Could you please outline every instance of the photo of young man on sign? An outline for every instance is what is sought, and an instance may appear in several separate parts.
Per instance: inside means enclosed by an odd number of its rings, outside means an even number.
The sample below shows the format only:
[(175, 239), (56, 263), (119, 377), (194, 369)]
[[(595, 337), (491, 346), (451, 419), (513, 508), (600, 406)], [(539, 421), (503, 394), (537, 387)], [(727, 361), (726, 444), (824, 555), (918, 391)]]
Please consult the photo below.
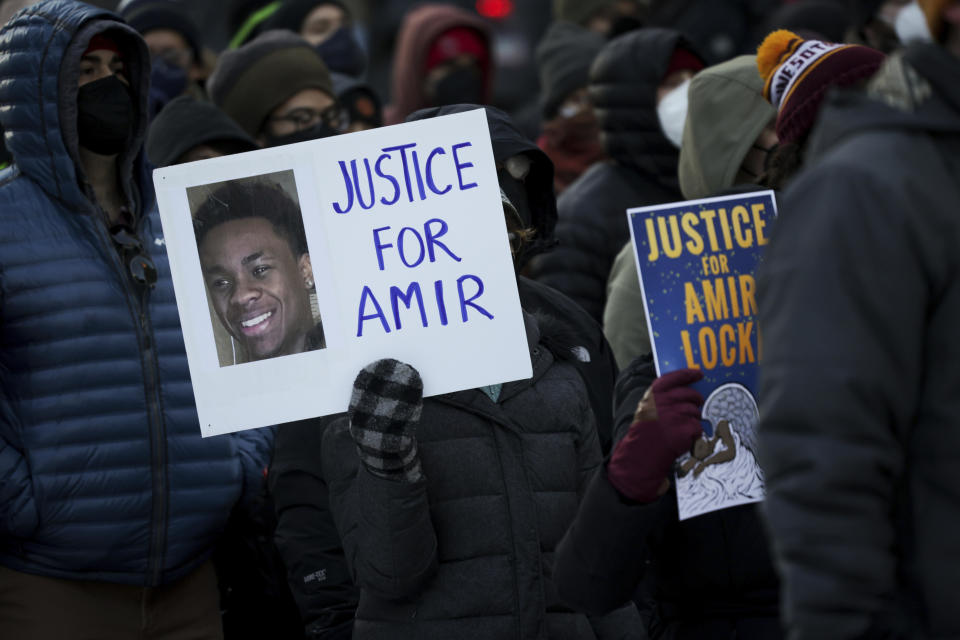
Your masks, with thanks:
[(198, 202), (192, 209), (197, 244), (204, 281), (214, 316), (210, 317), (216, 330), (218, 321), (232, 340), (232, 354), (220, 354), (223, 344), (218, 340), (218, 354), (222, 366), (260, 360), (325, 348), (323, 326), (310, 294), (316, 288), (299, 205), (279, 180), (295, 186), (292, 171), (199, 186), (188, 190), (188, 197)]

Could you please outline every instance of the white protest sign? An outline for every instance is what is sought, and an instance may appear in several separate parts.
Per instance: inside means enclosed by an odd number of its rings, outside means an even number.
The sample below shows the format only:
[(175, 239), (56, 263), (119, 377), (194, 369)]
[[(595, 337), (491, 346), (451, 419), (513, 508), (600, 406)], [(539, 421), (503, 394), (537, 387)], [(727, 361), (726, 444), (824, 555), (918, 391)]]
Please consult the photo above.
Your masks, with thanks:
[(372, 361), (391, 356), (419, 369), (427, 396), (528, 378), (532, 371), (486, 118), (483, 109), (363, 132), (155, 170), (154, 180), (203, 437), (346, 411), (356, 373)]

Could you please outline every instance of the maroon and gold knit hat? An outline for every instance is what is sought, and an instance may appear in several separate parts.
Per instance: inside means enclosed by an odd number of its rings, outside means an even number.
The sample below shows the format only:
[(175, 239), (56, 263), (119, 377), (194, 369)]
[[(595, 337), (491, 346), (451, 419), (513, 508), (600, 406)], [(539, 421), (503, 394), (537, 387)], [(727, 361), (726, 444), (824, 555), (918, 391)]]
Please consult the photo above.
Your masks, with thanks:
[(812, 127), (828, 88), (853, 85), (873, 75), (885, 58), (884, 54), (870, 47), (830, 43), (817, 40), (805, 40), (796, 34), (786, 30), (777, 30), (768, 35), (758, 49), (757, 58), (758, 70), (765, 81), (763, 94), (778, 111), (776, 129), (780, 143), (799, 142), (804, 139)]

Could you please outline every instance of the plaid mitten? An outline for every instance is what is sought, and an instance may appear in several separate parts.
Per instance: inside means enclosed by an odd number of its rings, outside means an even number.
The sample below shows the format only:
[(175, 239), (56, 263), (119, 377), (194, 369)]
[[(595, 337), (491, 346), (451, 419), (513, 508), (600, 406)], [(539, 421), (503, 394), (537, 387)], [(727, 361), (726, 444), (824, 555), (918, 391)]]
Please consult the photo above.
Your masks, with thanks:
[(393, 359), (381, 359), (365, 367), (356, 377), (348, 412), (351, 435), (355, 441), (360, 459), (370, 473), (387, 479), (418, 482), (422, 477), (414, 430), (422, 412), (423, 385), (418, 372), (411, 366)]

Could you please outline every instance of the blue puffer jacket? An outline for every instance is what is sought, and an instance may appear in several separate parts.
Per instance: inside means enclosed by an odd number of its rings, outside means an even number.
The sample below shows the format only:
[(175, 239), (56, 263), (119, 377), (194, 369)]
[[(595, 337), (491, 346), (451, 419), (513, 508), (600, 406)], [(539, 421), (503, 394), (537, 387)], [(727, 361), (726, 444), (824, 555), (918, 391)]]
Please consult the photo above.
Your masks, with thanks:
[[(141, 164), (139, 150), (145, 130), (149, 61), (144, 42), (113, 14), (77, 2), (50, 0), (26, 8), (9, 21), (0, 34), (0, 119), (15, 163), (0, 173), (0, 564), (17, 570), (50, 576), (149, 585), (168, 583), (188, 573), (205, 559), (242, 493), (259, 488), (273, 433), (264, 430), (201, 440), (163, 237), (148, 175)], [(92, 36), (108, 28), (121, 50), (130, 84), (139, 96), (135, 141), (120, 159), (122, 188), (138, 214), (138, 231), (157, 266), (160, 279), (151, 291), (135, 285), (121, 262), (77, 160), (76, 101), (79, 60)]]

